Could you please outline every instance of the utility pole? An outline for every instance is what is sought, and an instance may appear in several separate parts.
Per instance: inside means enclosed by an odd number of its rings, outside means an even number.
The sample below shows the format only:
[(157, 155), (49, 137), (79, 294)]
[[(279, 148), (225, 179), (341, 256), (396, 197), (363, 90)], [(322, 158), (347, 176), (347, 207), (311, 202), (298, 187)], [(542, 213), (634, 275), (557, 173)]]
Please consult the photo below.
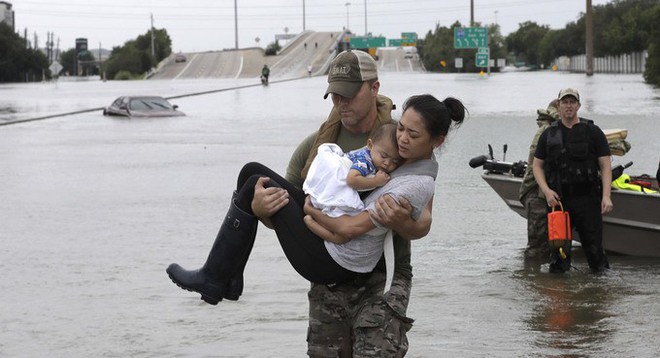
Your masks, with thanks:
[(367, 0), (365, 0), (364, 3), (365, 22), (365, 37), (369, 36), (368, 35), (367, 22)]
[(152, 58), (155, 62), (156, 61), (154, 43), (154, 32), (153, 19), (153, 15), (151, 12), (151, 52)]
[(51, 32), (47, 32), (46, 49), (46, 54), (49, 65), (53, 61), (52, 54), (52, 34)]
[(302, 1), (303, 5), (303, 30), (304, 32), (306, 28), (305, 21), (305, 0)]
[(470, 0), (470, 27), (473, 27), (474, 25), (474, 0)]
[(586, 27), (585, 31), (586, 45), (585, 53), (586, 51), (586, 76), (593, 76), (593, 34), (592, 1), (590, 0), (586, 0), (586, 16), (585, 23)]
[(234, 0), (234, 4), (235, 22), (235, 49), (237, 50), (239, 49), (238, 40), (238, 31), (237, 12), (237, 0)]
[(54, 34), (52, 31), (50, 34), (50, 39), (49, 48), (50, 56), (49, 60), (51, 64), (55, 59), (54, 52)]

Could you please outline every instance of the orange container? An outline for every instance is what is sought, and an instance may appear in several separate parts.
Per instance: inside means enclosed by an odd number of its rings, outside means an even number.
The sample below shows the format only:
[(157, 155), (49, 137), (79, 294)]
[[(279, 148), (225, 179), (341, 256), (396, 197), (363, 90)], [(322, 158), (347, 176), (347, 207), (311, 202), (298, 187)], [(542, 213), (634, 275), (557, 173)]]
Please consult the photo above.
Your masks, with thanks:
[(572, 233), (569, 213), (563, 209), (561, 202), (559, 202), (561, 211), (556, 211), (554, 206), (548, 216), (548, 233), (549, 243), (551, 247), (558, 248), (563, 247), (568, 241), (572, 240)]

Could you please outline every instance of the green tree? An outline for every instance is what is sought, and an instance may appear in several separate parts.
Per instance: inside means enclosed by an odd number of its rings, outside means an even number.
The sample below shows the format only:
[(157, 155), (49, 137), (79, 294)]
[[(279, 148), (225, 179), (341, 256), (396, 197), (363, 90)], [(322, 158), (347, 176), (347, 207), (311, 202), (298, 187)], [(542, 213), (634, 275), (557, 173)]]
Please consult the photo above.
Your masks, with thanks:
[[(594, 7), (593, 15), (594, 23), (594, 56), (618, 55), (635, 52), (645, 51), (649, 45), (651, 30), (658, 23), (654, 23), (652, 18), (653, 8), (659, 5), (657, 0), (629, 0), (623, 1), (619, 0), (608, 4)], [(584, 16), (578, 21), (578, 25), (584, 28)]]
[(5, 23), (0, 23), (0, 82), (11, 82), (38, 81), (42, 80), (44, 73), (47, 77), (51, 77), (48, 68), (48, 61), (45, 55), (39, 50), (27, 48), (25, 40), (18, 35)]
[[(165, 29), (154, 29), (154, 52), (155, 58), (153, 58), (154, 63), (158, 63), (169, 56), (172, 52), (171, 47), (171, 41)], [(135, 42), (136, 48), (142, 52), (149, 54), (151, 57), (151, 31), (149, 31), (145, 34), (138, 36)]]
[(86, 76), (94, 74), (98, 74), (94, 55), (89, 51), (83, 51), (78, 54), (78, 59), (79, 71), (75, 71), (74, 67), (76, 63), (75, 58), (75, 48), (70, 49), (60, 53), (59, 61), (63, 68), (61, 72), (72, 76), (79, 75)]
[(133, 40), (127, 41), (122, 47), (114, 47), (110, 56), (103, 64), (103, 70), (108, 79), (114, 79), (118, 73), (123, 72), (121, 78), (135, 78), (146, 73), (160, 62), (171, 54), (171, 40), (165, 29), (154, 29), (154, 56), (152, 56), (151, 41), (151, 30)]
[(104, 69), (108, 79), (114, 79), (115, 75), (121, 71), (126, 71), (136, 76), (146, 72), (151, 68), (151, 61), (144, 61), (145, 57), (149, 59), (149, 55), (138, 50), (134, 45), (134, 41), (127, 41), (123, 47), (114, 47), (109, 59), (104, 64)]
[(75, 73), (74, 68), (75, 60), (74, 62), (75, 53), (75, 49), (72, 48), (70, 49), (60, 53), (60, 57), (59, 61), (63, 68), (61, 72), (61, 73), (65, 73), (69, 75), (73, 75)]
[(83, 76), (87, 76), (97, 74), (98, 69), (96, 65), (95, 58), (90, 51), (81, 51), (78, 55), (78, 63), (80, 71), (78, 74)]
[[(456, 54), (453, 48), (453, 28), (442, 27), (437, 23), (434, 32), (429, 31), (424, 38), (418, 41), (418, 52), (421, 60), (426, 70), (434, 72), (447, 71), (451, 71), (455, 60)], [(460, 27), (459, 22), (454, 25)]]
[[(593, 6), (594, 57), (615, 56), (649, 50), (649, 58), (647, 63), (652, 62), (654, 54), (650, 46), (658, 36), (653, 34), (659, 22), (655, 14), (660, 5), (659, 0), (616, 0), (607, 4)], [(508, 49), (513, 57), (530, 62), (535, 58), (541, 64), (548, 64), (558, 57), (585, 54), (585, 14), (581, 14), (580, 18), (575, 22), (568, 23), (565, 28), (557, 30), (548, 30), (538, 43), (538, 47), (534, 48), (533, 43), (525, 43), (528, 32), (533, 32), (529, 22), (521, 24), (522, 28), (506, 37)]]
[(499, 25), (495, 24), (487, 25), (489, 37), (490, 58), (492, 59), (507, 58), (507, 49), (505, 37), (501, 34), (501, 30)]
[(538, 25), (536, 22), (528, 21), (523, 23), (519, 24), (519, 29), (507, 36), (506, 41), (507, 47), (509, 51), (513, 52), (516, 62), (524, 62), (530, 65), (537, 66), (541, 64), (540, 57), (540, 45), (543, 39), (550, 30), (547, 25)]
[(648, 50), (648, 56), (644, 73), (644, 78), (646, 82), (660, 88), (660, 6), (655, 6), (650, 12), (649, 17), (655, 25), (652, 27), (650, 39), (650, 44)]
[[(434, 31), (429, 31), (423, 39), (418, 40), (417, 47), (420, 58), (426, 70), (436, 72), (474, 72), (482, 70), (476, 67), (475, 60), (477, 49), (458, 49), (454, 48), (454, 29), (463, 27), (460, 22), (456, 21), (451, 27), (444, 27), (437, 24)], [(495, 24), (484, 26), (477, 22), (474, 27), (486, 27), (488, 30), (489, 39), (490, 59), (505, 58), (506, 56), (505, 38), (501, 35), (499, 26)], [(455, 68), (454, 64), (457, 58), (463, 58), (463, 68), (459, 69)]]
[(275, 40), (275, 42), (271, 43), (266, 47), (265, 54), (266, 56), (270, 56), (277, 55), (277, 52), (281, 50), (281, 46), (279, 44), (278, 40)]

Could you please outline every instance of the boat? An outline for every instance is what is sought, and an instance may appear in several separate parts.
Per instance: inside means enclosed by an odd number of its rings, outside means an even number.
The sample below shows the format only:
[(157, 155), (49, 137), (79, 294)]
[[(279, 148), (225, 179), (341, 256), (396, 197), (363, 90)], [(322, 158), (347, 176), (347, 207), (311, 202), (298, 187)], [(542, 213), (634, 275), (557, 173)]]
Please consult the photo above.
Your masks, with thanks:
[[(650, 257), (660, 257), (660, 193), (646, 193), (629, 190), (619, 190), (612, 188), (611, 197), (614, 208), (611, 212), (603, 216), (603, 247), (607, 252), (633, 256)], [(499, 195), (509, 208), (525, 218), (525, 211), (519, 199), (519, 190), (527, 163), (522, 161), (515, 163), (497, 161), (485, 155), (473, 158), (470, 162), (472, 168), (483, 167), (482, 179)], [(658, 190), (658, 179), (647, 176), (639, 177), (632, 176), (633, 179), (641, 178), (650, 182), (653, 189)], [(579, 242), (579, 236), (574, 233), (574, 239)]]

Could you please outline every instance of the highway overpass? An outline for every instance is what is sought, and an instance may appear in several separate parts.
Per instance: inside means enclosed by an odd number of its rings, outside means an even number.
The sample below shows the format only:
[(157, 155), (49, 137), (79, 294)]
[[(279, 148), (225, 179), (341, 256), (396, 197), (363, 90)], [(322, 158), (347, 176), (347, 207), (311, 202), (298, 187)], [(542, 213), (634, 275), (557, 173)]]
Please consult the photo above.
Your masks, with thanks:
[[(336, 54), (337, 43), (342, 32), (323, 32), (305, 31), (289, 41), (276, 56), (266, 56), (263, 48), (249, 48), (236, 50), (190, 53), (185, 53), (186, 62), (175, 62), (175, 54), (171, 55), (161, 63), (150, 79), (241, 78), (258, 78), (265, 63), (271, 68), (271, 79), (284, 79), (299, 78), (308, 76), (308, 66), (312, 65), (312, 76), (325, 75), (329, 64)], [(415, 51), (412, 56), (401, 48), (380, 48), (377, 52), (379, 71), (390, 72), (419, 72), (424, 70)]]

